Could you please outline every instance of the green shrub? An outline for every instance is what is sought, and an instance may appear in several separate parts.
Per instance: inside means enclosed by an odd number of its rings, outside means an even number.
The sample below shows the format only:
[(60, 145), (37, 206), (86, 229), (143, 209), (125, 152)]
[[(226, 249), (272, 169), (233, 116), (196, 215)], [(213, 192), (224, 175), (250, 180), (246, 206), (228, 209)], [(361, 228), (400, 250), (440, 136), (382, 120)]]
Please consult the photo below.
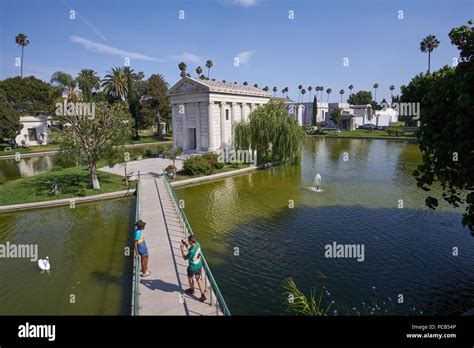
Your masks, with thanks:
[(245, 166), (242, 164), (244, 163), (239, 162), (235, 162), (230, 165), (231, 168), (240, 169)]
[(159, 144), (157, 147), (157, 155), (159, 156), (165, 154), (167, 152), (171, 151), (173, 146), (172, 143), (169, 143), (165, 144)]
[(144, 153), (144, 156), (148, 158), (151, 158), (156, 157), (156, 156), (151, 149), (146, 149)]
[(51, 171), (62, 171), (63, 169), (61, 166), (55, 165), (51, 168)]
[(392, 128), (388, 128), (386, 131), (388, 135), (393, 136), (400, 136), (405, 134), (405, 132), (403, 130), (399, 129)]
[(224, 167), (224, 163), (219, 162), (219, 155), (210, 152), (203, 155), (197, 156), (193, 156), (184, 161), (183, 166), (184, 169), (187, 174), (194, 175), (202, 174), (209, 175), (214, 173), (216, 169), (220, 169)]

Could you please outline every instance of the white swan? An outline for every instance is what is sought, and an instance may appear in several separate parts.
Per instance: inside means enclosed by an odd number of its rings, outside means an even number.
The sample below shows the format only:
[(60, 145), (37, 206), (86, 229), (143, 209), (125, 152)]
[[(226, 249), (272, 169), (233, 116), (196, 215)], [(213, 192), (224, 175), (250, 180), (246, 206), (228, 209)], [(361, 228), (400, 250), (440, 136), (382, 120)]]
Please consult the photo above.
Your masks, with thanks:
[(39, 259), (38, 262), (38, 267), (42, 270), (50, 270), (50, 267), (49, 258), (47, 255), (45, 259)]

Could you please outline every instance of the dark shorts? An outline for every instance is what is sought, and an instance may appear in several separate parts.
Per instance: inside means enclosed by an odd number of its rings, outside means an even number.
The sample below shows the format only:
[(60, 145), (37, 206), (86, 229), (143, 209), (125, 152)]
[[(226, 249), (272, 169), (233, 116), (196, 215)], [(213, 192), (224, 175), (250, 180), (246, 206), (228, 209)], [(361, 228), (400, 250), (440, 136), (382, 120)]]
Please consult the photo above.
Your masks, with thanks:
[(202, 267), (201, 267), (195, 271), (191, 271), (189, 267), (187, 269), (187, 273), (188, 277), (194, 277), (192, 276), (200, 277), (202, 272)]
[(148, 250), (145, 242), (141, 242), (143, 243), (137, 244), (137, 248), (138, 252), (142, 257), (144, 256), (148, 256)]

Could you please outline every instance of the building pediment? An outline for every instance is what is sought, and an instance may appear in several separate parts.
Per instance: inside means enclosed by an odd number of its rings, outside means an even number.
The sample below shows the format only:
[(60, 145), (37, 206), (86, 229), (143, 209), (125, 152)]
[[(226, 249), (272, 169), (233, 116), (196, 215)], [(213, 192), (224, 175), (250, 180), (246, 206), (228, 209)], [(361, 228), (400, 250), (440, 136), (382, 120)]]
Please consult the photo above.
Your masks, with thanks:
[(169, 95), (186, 94), (192, 93), (207, 92), (209, 91), (209, 88), (206, 88), (206, 87), (196, 83), (190, 79), (184, 79), (180, 81), (174, 86), (169, 90)]

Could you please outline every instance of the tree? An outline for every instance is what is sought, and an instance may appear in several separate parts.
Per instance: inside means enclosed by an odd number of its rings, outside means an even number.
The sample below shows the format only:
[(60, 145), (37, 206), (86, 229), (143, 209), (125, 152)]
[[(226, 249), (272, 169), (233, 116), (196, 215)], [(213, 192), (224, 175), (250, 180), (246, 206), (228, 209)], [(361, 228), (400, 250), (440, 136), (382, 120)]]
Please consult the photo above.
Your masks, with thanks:
[(197, 75), (200, 76), (201, 75), (203, 71), (201, 67), (199, 66), (198, 66), (195, 71), (196, 71)]
[(209, 79), (210, 70), (213, 66), (213, 64), (212, 60), (207, 60), (206, 63), (206, 67), (208, 68), (208, 72), (207, 77)]
[(182, 62), (178, 64), (178, 67), (180, 71), (180, 76), (182, 77), (186, 76), (186, 73), (187, 67), (186, 63)]
[(339, 91), (341, 98), (340, 96), (340, 101), (342, 104), (342, 99), (345, 92), (344, 89), (342, 89)]
[(376, 103), (377, 99), (376, 96), (377, 90), (379, 87), (378, 83), (376, 83), (373, 85), (374, 91), (374, 100)]
[(173, 178), (175, 178), (177, 169), (175, 163), (176, 160), (178, 156), (180, 156), (183, 152), (182, 148), (180, 147), (176, 147), (178, 148), (173, 148), (169, 150), (165, 151), (165, 154), (172, 162), (173, 163), (171, 168), (173, 176)]
[(277, 87), (273, 87), (274, 97), (276, 96), (276, 91), (277, 93), (278, 89)]
[(298, 102), (300, 101), (301, 93), (301, 92), (303, 88), (303, 86), (301, 85), (299, 85), (298, 88), (299, 89)]
[(308, 87), (309, 95), (309, 100), (311, 100), (311, 95), (313, 87), (311, 86)]
[(318, 110), (316, 94), (313, 99), (312, 116), (312, 124), (315, 125), (317, 124), (317, 116)]
[(352, 105), (366, 105), (371, 104), (372, 100), (372, 93), (369, 91), (364, 91), (362, 90), (350, 95), (348, 99), (348, 103)]
[(15, 39), (16, 43), (21, 47), (21, 79), (23, 76), (24, 56), (24, 48), (31, 42), (27, 39), (27, 35), (21, 33), (17, 35)]
[(390, 85), (389, 89), (391, 92), (391, 97), (393, 101), (393, 91), (395, 90), (395, 86), (394, 85)]
[(352, 84), (348, 86), (349, 92), (350, 90), (350, 95), (352, 95), (352, 91), (354, 87)]
[(337, 107), (335, 108), (334, 108), (332, 113), (331, 114), (330, 118), (333, 123), (334, 123), (337, 128), (339, 128), (339, 126), (341, 119), (341, 109)]
[(258, 88), (258, 84), (256, 82), (253, 86), (253, 87)]
[(269, 89), (268, 85), (267, 87), (266, 85), (263, 89), (264, 91), (268, 91)]
[(249, 149), (257, 151), (257, 163), (271, 162), (275, 164), (291, 164), (298, 163), (300, 159), (301, 150), (304, 138), (304, 132), (293, 117), (288, 117), (283, 102), (270, 102), (258, 108), (251, 114), (249, 122), (241, 122), (236, 124), (235, 129), (236, 148), (242, 150), (247, 150)]
[(426, 53), (428, 53), (428, 68), (427, 72), (430, 73), (430, 56), (432, 51), (439, 46), (440, 42), (434, 35), (428, 35), (428, 36), (424, 38), (420, 44), (420, 48), (421, 52)]
[(320, 86), (321, 98), (320, 97), (321, 103), (323, 99), (324, 87), (325, 86)]
[(92, 94), (93, 90), (98, 90), (100, 87), (100, 78), (94, 70), (90, 69), (82, 69), (78, 74), (77, 79), (76, 77), (77, 84), (82, 93), (84, 101), (92, 101)]
[(8, 101), (6, 95), (4, 91), (0, 89), (0, 144), (6, 140), (14, 139), (20, 132), (23, 126), (20, 122), (20, 118), (18, 114), (12, 106)]
[(119, 67), (117, 68), (112, 68), (110, 72), (108, 70), (103, 80), (101, 85), (104, 89), (104, 93), (115, 99), (118, 99), (124, 101), (128, 92), (128, 83), (124, 68)]
[(51, 84), (57, 88), (57, 90), (61, 92), (66, 97), (68, 101), (74, 100), (74, 90), (77, 85), (77, 82), (71, 75), (61, 71), (53, 73), (51, 80)]
[(160, 130), (160, 121), (164, 121), (168, 128), (171, 124), (171, 108), (168, 94), (169, 84), (161, 74), (152, 74), (148, 79), (148, 80), (140, 82), (138, 86), (138, 93), (140, 97), (141, 109), (142, 117), (145, 123), (145, 126), (151, 126), (153, 122), (157, 122), (159, 132)]
[(64, 114), (57, 116), (59, 121), (65, 125), (59, 140), (60, 144), (60, 148), (57, 155), (58, 163), (63, 165), (77, 162), (87, 167), (91, 176), (91, 182), (93, 189), (100, 189), (100, 185), (97, 173), (97, 164), (99, 160), (107, 160), (108, 164), (111, 165), (123, 161), (123, 146), (129, 137), (130, 128), (128, 124), (130, 121), (129, 115), (125, 103), (120, 102), (112, 105), (105, 103), (101, 103), (97, 106), (94, 118), (88, 117)]
[(19, 116), (24, 115), (53, 115), (55, 110), (54, 99), (55, 96), (53, 87), (49, 84), (32, 76), (22, 78), (18, 76), (0, 81), (0, 89), (4, 92), (8, 102)]
[[(446, 66), (438, 71), (416, 76), (408, 86), (408, 90), (414, 94), (416, 86), (420, 88), (419, 93), (423, 93), (420, 109), (420, 128), (416, 134), (422, 154), (422, 163), (413, 173), (420, 188), (428, 192), (433, 185), (442, 187), (442, 199), (455, 207), (465, 204), (465, 210), (462, 221), (463, 225), (468, 225), (472, 232), (474, 225), (474, 139), (471, 132), (474, 128), (473, 112), (474, 108), (474, 45), (474, 32), (473, 21), (469, 20), (467, 24), (451, 30), (449, 36), (452, 44), (460, 50), (459, 62), (455, 69)], [(438, 197), (428, 196), (425, 202), (429, 208), (434, 209), (438, 206)], [(406, 98), (403, 89), (402, 94), (402, 99)]]
[(129, 67), (125, 67), (124, 70), (126, 78), (127, 84), (127, 100), (129, 108), (129, 111), (134, 121), (135, 137), (137, 139), (139, 139), (139, 129), (143, 127), (145, 122), (141, 119), (140, 106), (140, 102), (139, 97), (137, 91), (137, 83), (142, 75), (136, 75), (133, 70)]
[(307, 91), (303, 88), (301, 91), (302, 96), (301, 101), (302, 102), (304, 102), (304, 96), (306, 92)]
[(284, 94), (285, 92), (286, 98), (288, 98), (288, 94), (289, 88), (287, 87), (286, 86), (283, 90)]
[(332, 92), (332, 90), (333, 89), (329, 88), (326, 90), (327, 96), (327, 102), (329, 102), (329, 97)]
[(247, 86), (248, 84), (247, 80), (246, 82), (245, 80), (243, 83), (244, 86)]

